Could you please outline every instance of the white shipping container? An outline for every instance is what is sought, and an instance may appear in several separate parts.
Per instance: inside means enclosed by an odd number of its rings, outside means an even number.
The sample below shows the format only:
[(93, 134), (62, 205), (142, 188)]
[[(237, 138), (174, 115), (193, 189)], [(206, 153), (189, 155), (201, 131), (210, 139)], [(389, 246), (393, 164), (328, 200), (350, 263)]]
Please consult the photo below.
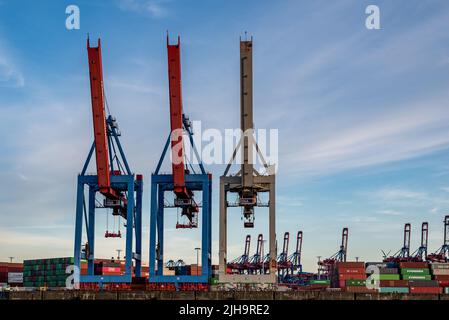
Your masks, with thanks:
[(10, 272), (9, 274), (8, 272), (8, 283), (23, 283), (23, 273), (14, 272)]

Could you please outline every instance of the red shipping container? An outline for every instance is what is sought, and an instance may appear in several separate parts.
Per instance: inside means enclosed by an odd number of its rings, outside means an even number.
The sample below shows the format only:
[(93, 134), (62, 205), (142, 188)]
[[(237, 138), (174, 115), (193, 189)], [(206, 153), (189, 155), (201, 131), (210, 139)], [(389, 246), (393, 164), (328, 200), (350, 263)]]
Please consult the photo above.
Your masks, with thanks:
[(341, 267), (338, 269), (338, 273), (341, 274), (365, 274), (366, 272), (365, 268), (347, 268)]
[(444, 288), (438, 287), (410, 287), (410, 293), (421, 294), (441, 294), (443, 289)]
[(364, 274), (339, 274), (339, 280), (365, 280), (366, 278), (366, 274), (362, 273)]
[(359, 293), (377, 293), (377, 290), (371, 289), (366, 288), (368, 287), (358, 286), (347, 286), (345, 289), (346, 292)]
[(344, 280), (340, 280), (339, 283), (338, 287), (341, 288), (345, 288), (346, 286), (346, 281)]
[(439, 286), (440, 287), (449, 287), (449, 280), (438, 280)]
[(444, 281), (449, 281), (449, 275), (435, 275), (434, 278), (436, 280), (441, 281), (439, 280)]
[(426, 262), (400, 262), (400, 268), (428, 268), (428, 263)]
[(380, 280), (380, 287), (408, 287), (409, 283), (409, 281), (407, 280)]
[(336, 265), (337, 268), (365, 268), (365, 263), (363, 262), (337, 262)]

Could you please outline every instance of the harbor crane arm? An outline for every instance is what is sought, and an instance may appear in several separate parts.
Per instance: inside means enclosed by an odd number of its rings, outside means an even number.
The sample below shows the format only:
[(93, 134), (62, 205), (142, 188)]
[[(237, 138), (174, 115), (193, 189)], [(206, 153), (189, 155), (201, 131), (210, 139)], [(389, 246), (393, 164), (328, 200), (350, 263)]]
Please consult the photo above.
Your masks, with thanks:
[(341, 259), (340, 261), (346, 262), (347, 255), (348, 237), (348, 228), (344, 228), (342, 233), (342, 237), (341, 254)]
[(404, 257), (408, 258), (410, 254), (410, 250), (411, 232), (411, 225), (410, 223), (406, 223), (404, 227), (404, 245), (403, 249)]
[(89, 38), (87, 44), (90, 80), (91, 96), (93, 121), (94, 135), (94, 139), (96, 162), (99, 190), (106, 198), (113, 199), (119, 199), (119, 194), (111, 186), (109, 155), (108, 144), (107, 127), (105, 111), (105, 100), (104, 93), (103, 74), (101, 52), (101, 44), (99, 38), (97, 47), (90, 47)]
[(176, 206), (182, 207), (182, 214), (188, 217), (191, 222), (194, 214), (199, 211), (198, 207), (193, 198), (193, 192), (186, 187), (185, 179), (186, 171), (184, 157), (183, 131), (188, 123), (183, 113), (182, 98), (181, 73), (180, 50), (180, 38), (178, 37), (177, 44), (171, 45), (167, 36), (168, 67), (169, 85), (170, 116), (171, 134), (172, 169), (174, 188), (174, 192), (176, 196), (175, 203)]

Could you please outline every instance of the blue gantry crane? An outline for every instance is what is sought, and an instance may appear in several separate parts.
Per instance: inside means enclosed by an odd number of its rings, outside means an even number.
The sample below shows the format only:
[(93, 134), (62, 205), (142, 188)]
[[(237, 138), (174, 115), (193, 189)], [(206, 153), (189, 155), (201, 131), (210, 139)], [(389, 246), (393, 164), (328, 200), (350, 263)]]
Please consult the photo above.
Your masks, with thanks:
[[(194, 143), (192, 127), (190, 121), (183, 112), (181, 83), (180, 40), (179, 36), (177, 44), (171, 45), (167, 36), (168, 67), (170, 107), (170, 122), (171, 130), (155, 171), (151, 177), (151, 185), (149, 263), (149, 282), (154, 284), (169, 283), (181, 284), (186, 283), (208, 283), (211, 273), (211, 174), (206, 172)], [(177, 223), (176, 228), (189, 229), (198, 227), (198, 215), (202, 214), (201, 227), (202, 237), (201, 258), (202, 270), (201, 275), (163, 275), (164, 259), (164, 217), (166, 208), (175, 208), (180, 210), (180, 218), (186, 220)], [(167, 174), (160, 173), (161, 166), (171, 144), (171, 158), (172, 172)], [(196, 171), (192, 163), (188, 163), (185, 154), (185, 140), (190, 144), (198, 163)], [(174, 196), (174, 201), (170, 202), (165, 194), (171, 192)], [(200, 203), (195, 197), (195, 192), (200, 192), (202, 198)], [(183, 139), (186, 134), (189, 139)]]
[(443, 243), (441, 247), (435, 252), (431, 254), (428, 255), (428, 260), (435, 262), (444, 262), (442, 263), (449, 261), (449, 215), (446, 215), (443, 222), (444, 223), (443, 238)]
[(420, 246), (412, 255), (416, 261), (425, 261), (427, 260), (428, 240), (428, 222), (424, 222), (422, 223), (421, 234), (421, 241)]
[[(104, 90), (100, 39), (97, 47), (91, 47), (88, 38), (87, 42), (94, 135), (94, 141), (88, 155), (81, 172), (78, 177), (74, 256), (74, 262), (80, 271), (81, 259), (86, 259), (88, 266), (87, 275), (80, 275), (80, 283), (131, 283), (133, 274), (139, 278), (141, 274), (141, 263), (142, 211), (142, 196), (143, 180), (142, 175), (134, 175), (130, 168), (119, 138), (121, 136), (116, 119), (110, 115), (106, 115), (106, 102)], [(95, 257), (95, 222), (99, 209), (105, 209), (108, 216), (111, 211), (113, 216), (119, 217), (125, 221), (126, 229), (126, 241), (125, 272), (121, 275), (95, 275), (94, 269)], [(96, 160), (96, 174), (86, 174), (89, 164), (94, 153)], [(106, 230), (105, 238), (119, 238), (123, 237), (119, 229), (118, 232)], [(87, 241), (83, 246), (83, 224), (87, 235)], [(133, 238), (136, 244), (133, 250)], [(133, 259), (136, 263), (133, 269)]]
[(290, 274), (295, 274), (302, 273), (302, 268), (301, 259), (302, 251), (303, 235), (303, 231), (298, 231), (297, 236), (297, 240), (296, 245), (295, 252), (292, 253), (288, 258), (291, 267), (289, 271)]

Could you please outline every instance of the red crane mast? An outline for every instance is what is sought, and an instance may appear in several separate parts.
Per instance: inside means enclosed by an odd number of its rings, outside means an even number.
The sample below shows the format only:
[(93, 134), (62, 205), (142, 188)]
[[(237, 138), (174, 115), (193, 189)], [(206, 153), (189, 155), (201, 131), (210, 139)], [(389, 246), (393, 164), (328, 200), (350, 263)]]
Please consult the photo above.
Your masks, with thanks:
[(168, 66), (170, 107), (171, 142), (172, 162), (172, 168), (174, 187), (174, 192), (176, 196), (175, 205), (182, 207), (182, 215), (187, 216), (191, 223), (190, 226), (196, 226), (192, 223), (194, 216), (199, 210), (198, 206), (193, 199), (193, 192), (186, 187), (185, 180), (186, 171), (184, 157), (183, 130), (185, 126), (184, 122), (185, 118), (183, 112), (182, 98), (181, 79), (180, 43), (180, 38), (178, 35), (177, 44), (170, 45), (168, 35), (167, 38)]
[(90, 47), (89, 39), (87, 39), (87, 48), (88, 52), (89, 68), (91, 95), (93, 122), (96, 162), (99, 190), (106, 198), (113, 199), (119, 199), (119, 193), (111, 187), (110, 170), (106, 116), (105, 111), (105, 101), (104, 92), (103, 75), (100, 38), (98, 41), (98, 47)]

